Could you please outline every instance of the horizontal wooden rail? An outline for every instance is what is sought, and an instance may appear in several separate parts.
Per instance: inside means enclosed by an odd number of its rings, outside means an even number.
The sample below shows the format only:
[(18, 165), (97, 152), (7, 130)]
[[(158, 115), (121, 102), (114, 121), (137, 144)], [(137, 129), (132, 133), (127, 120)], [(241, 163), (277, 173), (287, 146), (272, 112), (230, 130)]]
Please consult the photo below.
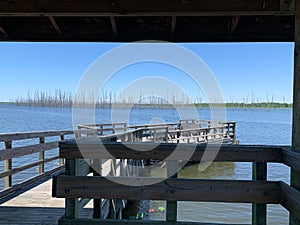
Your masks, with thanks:
[(32, 163), (22, 166), (12, 169), (11, 170), (0, 173), (0, 178), (1, 178), (15, 174), (20, 172), (34, 167), (40, 165), (53, 161), (59, 159), (59, 156), (54, 156), (54, 157), (43, 159), (45, 160), (42, 160)]
[(279, 182), (281, 190), (281, 193), (280, 204), (295, 216), (299, 218), (300, 220), (300, 191), (299, 191), (295, 189), (283, 182)]
[(133, 128), (135, 129), (140, 128), (144, 128), (159, 127), (173, 126), (180, 125), (177, 123), (166, 123), (162, 124), (153, 124), (137, 125), (131, 125), (127, 127), (129, 128)]
[(125, 125), (126, 127), (126, 123), (125, 122), (121, 122), (119, 123), (109, 123), (97, 124), (99, 123), (94, 124), (90, 124), (78, 125), (78, 127), (91, 127), (95, 126), (97, 127), (104, 126), (102, 127), (107, 126), (123, 126)]
[(31, 154), (49, 150), (53, 149), (58, 148), (58, 141), (54, 141), (56, 142), (51, 142), (33, 145), (8, 149), (2, 150), (0, 152), (0, 158), (1, 162), (3, 160), (15, 158), (22, 156), (29, 155)]
[(300, 171), (300, 153), (291, 150), (291, 147), (284, 147), (282, 150), (282, 161), (285, 165), (289, 166), (294, 169)]
[[(188, 160), (201, 161), (203, 155), (208, 153), (213, 153), (217, 156), (211, 161), (248, 162), (254, 162), (253, 172), (255, 180), (250, 181), (240, 180), (214, 180), (192, 179), (162, 178), (132, 177), (118, 177), (66, 176), (59, 176), (54, 179), (53, 186), (53, 196), (66, 199), (81, 198), (125, 199), (140, 200), (148, 199), (151, 200), (163, 200), (168, 202), (185, 201), (216, 202), (253, 203), (252, 224), (266, 224), (267, 213), (262, 210), (267, 208), (267, 204), (280, 204), (294, 215), (299, 216), (300, 204), (300, 192), (285, 183), (276, 181), (266, 181), (267, 173), (267, 164), (272, 162), (283, 163), (295, 169), (300, 171), (300, 167), (298, 163), (300, 159), (300, 153), (293, 152), (290, 147), (280, 146), (227, 145), (201, 144), (194, 145), (188, 144), (158, 143), (124, 143), (101, 142), (99, 138), (90, 137), (85, 139), (65, 141), (60, 143), (60, 156), (69, 161), (75, 161), (79, 158), (104, 159), (147, 159), (170, 160), (180, 160), (185, 159), (188, 154), (192, 157)], [(82, 219), (76, 218), (72, 220), (63, 217), (60, 221), (61, 225), (76, 223)], [(161, 222), (161, 224), (179, 224), (175, 216), (171, 223), (170, 220)], [(86, 219), (85, 223), (93, 224), (96, 220), (92, 220)], [(103, 223), (112, 224), (109, 220)], [(168, 209), (166, 214), (171, 215)], [(122, 219), (119, 224), (125, 223)], [(131, 186), (122, 185), (127, 183)]]
[(29, 139), (34, 138), (47, 137), (65, 135), (74, 134), (74, 131), (70, 130), (66, 130), (64, 131), (52, 131), (34, 132), (30, 132), (16, 133), (12, 133), (0, 134), (0, 142), (3, 142), (15, 140)]
[[(80, 140), (72, 140), (59, 143), (60, 149), (60, 158), (91, 158), (106, 159), (114, 157), (121, 159), (152, 159), (163, 160), (169, 157), (168, 160), (180, 160), (186, 158), (187, 154), (191, 154), (190, 160), (200, 161), (205, 151), (214, 153), (219, 149), (216, 158), (211, 160), (217, 161), (238, 162), (281, 162), (282, 160), (281, 147), (271, 146), (261, 146), (239, 145), (214, 145), (200, 144), (196, 145), (186, 144), (164, 143), (156, 144), (158, 143), (126, 143), (126, 145), (119, 143), (102, 143), (98, 138), (88, 138)], [(171, 155), (176, 148), (176, 154)], [(152, 149), (149, 151), (146, 149)], [(138, 149), (138, 151), (133, 149)]]
[[(280, 188), (278, 182), (264, 181), (211, 180), (189, 179), (184, 179), (170, 178), (163, 181), (159, 178), (135, 178), (115, 177), (107, 179), (103, 177), (77, 176), (59, 176), (54, 179), (53, 186), (53, 196), (63, 198), (124, 198), (136, 200), (150, 199), (155, 200), (197, 201), (249, 203), (271, 203), (278, 204), (280, 201)], [(120, 185), (120, 183), (127, 183), (133, 185), (141, 185), (139, 186), (130, 186)], [(143, 186), (148, 183), (154, 183), (153, 185)]]

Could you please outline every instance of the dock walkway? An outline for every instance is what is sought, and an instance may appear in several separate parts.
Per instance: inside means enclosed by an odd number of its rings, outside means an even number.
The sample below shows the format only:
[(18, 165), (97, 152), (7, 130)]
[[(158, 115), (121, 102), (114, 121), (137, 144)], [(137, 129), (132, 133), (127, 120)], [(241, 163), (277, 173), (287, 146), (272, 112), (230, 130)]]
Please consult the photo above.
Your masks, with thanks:
[[(65, 211), (65, 199), (53, 198), (52, 195), (52, 179), (51, 179), (31, 189), (4, 203), (0, 207), (0, 224), (7, 225), (23, 225), (27, 224), (50, 225), (57, 225), (60, 218), (64, 215)], [(82, 216), (92, 217), (92, 205), (90, 202), (81, 213)]]
[(52, 180), (48, 180), (34, 188), (21, 194), (14, 198), (6, 202), (0, 206), (0, 224), (11, 225), (31, 224), (48, 225), (57, 225), (60, 217), (64, 214), (65, 200), (63, 199), (54, 198), (51, 196), (52, 188)]

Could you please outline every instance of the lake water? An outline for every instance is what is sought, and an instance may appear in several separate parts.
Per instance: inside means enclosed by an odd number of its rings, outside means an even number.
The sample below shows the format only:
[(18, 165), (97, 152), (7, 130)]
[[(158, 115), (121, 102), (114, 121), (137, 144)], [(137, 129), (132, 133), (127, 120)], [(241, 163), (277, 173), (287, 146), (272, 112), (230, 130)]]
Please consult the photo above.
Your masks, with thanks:
[[(241, 144), (258, 144), (287, 145), (291, 144), (291, 109), (227, 109), (227, 120), (233, 121), (237, 121), (237, 138)], [(0, 133), (51, 130), (72, 129), (72, 110), (65, 108), (61, 109), (49, 108), (38, 108), (0, 104)], [(178, 207), (179, 220), (190, 221), (216, 222), (223, 223), (229, 222), (234, 223), (250, 223), (251, 219), (251, 204), (212, 203), (192, 202), (179, 202)], [(197, 165), (185, 168), (178, 175), (182, 177), (197, 177), (219, 179), (251, 179), (251, 163), (214, 163), (206, 171), (200, 172)], [(120, 109), (120, 121), (125, 115), (129, 116), (129, 121), (121, 121), (130, 124), (142, 124), (162, 121), (167, 122), (176, 122), (181, 118), (175, 109), (143, 109), (133, 109), (128, 113), (126, 110)], [(268, 205), (268, 224), (283, 225), (288, 223), (288, 213), (283, 207), (276, 205)], [(289, 168), (280, 164), (268, 164), (268, 180), (282, 180), (289, 183)], [(96, 109), (96, 123), (107, 123), (111, 122), (111, 109)], [(200, 119), (211, 119), (211, 113), (209, 109), (196, 109)], [(163, 219), (166, 215), (163, 213), (151, 213), (151, 219)], [(155, 209), (160, 206), (164, 206), (165, 202), (153, 201), (151, 207)], [(14, 177), (14, 182), (21, 176), (26, 176), (32, 173), (36, 173), (36, 169), (21, 174)], [(27, 156), (19, 161), (29, 160)], [(1, 163), (0, 169), (4, 167)], [(4, 148), (2, 144), (0, 148)]]

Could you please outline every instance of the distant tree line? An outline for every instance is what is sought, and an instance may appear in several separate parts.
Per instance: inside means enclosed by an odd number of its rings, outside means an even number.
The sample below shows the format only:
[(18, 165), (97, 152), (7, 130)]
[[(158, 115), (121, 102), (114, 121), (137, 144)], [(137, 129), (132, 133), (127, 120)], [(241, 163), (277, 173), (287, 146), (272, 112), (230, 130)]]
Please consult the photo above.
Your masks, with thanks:
[(221, 106), (229, 108), (289, 108), (293, 105), (288, 103), (269, 102), (241, 103), (231, 102), (223, 104), (205, 103), (201, 102), (201, 98), (197, 98), (197, 100), (193, 101), (185, 97), (180, 97), (176, 95), (170, 96), (166, 98), (159, 97), (159, 95), (152, 95), (145, 98), (140, 97), (126, 96), (117, 96), (113, 91), (104, 91), (99, 94), (88, 93), (76, 94), (75, 96), (71, 93), (60, 90), (55, 90), (54, 94), (41, 91), (28, 92), (26, 97), (20, 97), (15, 100), (16, 105), (43, 107), (54, 107), (58, 108), (67, 107), (85, 107), (87, 106), (101, 108), (109, 108), (113, 106), (124, 106), (133, 105), (137, 107), (143, 107), (166, 108), (177, 106), (202, 107), (204, 108), (213, 107), (219, 107)]

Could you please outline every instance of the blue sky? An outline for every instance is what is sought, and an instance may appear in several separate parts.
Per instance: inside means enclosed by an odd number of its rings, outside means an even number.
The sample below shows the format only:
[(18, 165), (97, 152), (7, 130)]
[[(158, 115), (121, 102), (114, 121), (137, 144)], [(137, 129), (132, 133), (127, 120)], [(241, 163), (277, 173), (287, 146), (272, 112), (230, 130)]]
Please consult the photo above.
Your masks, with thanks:
[[(223, 94), (225, 101), (241, 102), (250, 101), (253, 97), (259, 101), (273, 100), (279, 102), (292, 102), (293, 51), (294, 47), (292, 43), (240, 43), (224, 44), (220, 43), (212, 44), (203, 43), (201, 44), (182, 44), (182, 46), (188, 48), (196, 54), (204, 61), (214, 74)], [(120, 44), (102, 43), (13, 43), (1, 42), (0, 47), (1, 82), (0, 95), (0, 101), (9, 101), (21, 97), (26, 97), (28, 90), (32, 92), (36, 90), (53, 93), (57, 89), (74, 93), (84, 73), (97, 58)], [(142, 63), (125, 68), (112, 76), (105, 88), (117, 92), (130, 82), (144, 76), (161, 76), (178, 84), (193, 98), (197, 98), (200, 91), (189, 77), (175, 68), (164, 65), (149, 63)]]

